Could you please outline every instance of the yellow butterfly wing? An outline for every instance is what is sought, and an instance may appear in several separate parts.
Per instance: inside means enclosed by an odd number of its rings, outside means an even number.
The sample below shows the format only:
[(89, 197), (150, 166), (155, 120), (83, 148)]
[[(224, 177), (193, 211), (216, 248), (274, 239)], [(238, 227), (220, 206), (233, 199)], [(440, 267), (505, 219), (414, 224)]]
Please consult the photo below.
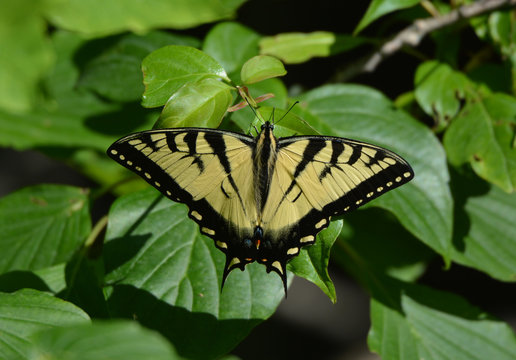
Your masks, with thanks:
[[(252, 147), (255, 140), (251, 137), (225, 131), (191, 128), (180, 128), (148, 131), (129, 135), (115, 142), (108, 150), (108, 154), (119, 163), (138, 174), (149, 183), (170, 199), (187, 204), (190, 210), (188, 215), (199, 224), (202, 233), (214, 239), (216, 246), (226, 253), (233, 248), (239, 248), (241, 239), (251, 236), (257, 217), (253, 186), (250, 176), (252, 169)], [(246, 264), (240, 264), (241, 269)]]
[(331, 216), (340, 215), (365, 204), (382, 194), (411, 180), (414, 174), (409, 164), (402, 158), (389, 150), (369, 144), (342, 138), (315, 136), (298, 136), (279, 139), (276, 165), (274, 173), (271, 179), (270, 190), (262, 215), (263, 226), (274, 245), (278, 247), (277, 263), (273, 270), (284, 276), (286, 262), (292, 257), (297, 255), (301, 247), (313, 243), (317, 233), (328, 226)]

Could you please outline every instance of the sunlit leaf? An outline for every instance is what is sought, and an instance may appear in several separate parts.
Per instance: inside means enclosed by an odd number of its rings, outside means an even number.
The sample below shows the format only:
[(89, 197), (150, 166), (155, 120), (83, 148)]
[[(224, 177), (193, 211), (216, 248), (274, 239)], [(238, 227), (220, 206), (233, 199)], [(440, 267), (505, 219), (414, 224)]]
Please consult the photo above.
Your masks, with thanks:
[(271, 78), (282, 76), (286, 75), (286, 71), (282, 63), (277, 59), (273, 57), (264, 55), (259, 55), (250, 59), (246, 62), (244, 64), (241, 71), (241, 79), (244, 84), (251, 84), (255, 83)]
[(46, 15), (53, 24), (61, 28), (97, 37), (125, 31), (130, 31), (141, 33), (156, 28), (168, 28), (181, 29), (193, 27), (198, 25), (231, 17), (235, 11), (245, 0), (222, 0), (214, 2), (209, 2), (202, 0), (148, 0), (144, 2), (137, 0), (113, 1), (107, 4), (102, 0), (83, 1), (79, 0), (48, 0), (46, 4)]
[(191, 82), (186, 84), (177, 91), (167, 102), (157, 123), (154, 128), (162, 128), (185, 127), (189, 126), (215, 128), (219, 125), (222, 119), (233, 99), (230, 86), (220, 81), (210, 78), (195, 82)]
[(360, 21), (355, 30), (354, 33), (358, 33), (374, 21), (382, 16), (394, 11), (403, 9), (411, 7), (418, 4), (421, 1), (417, 0), (372, 0), (365, 14)]
[(143, 60), (142, 67), (144, 77), (145, 91), (142, 104), (147, 107), (157, 107), (165, 104), (172, 94), (185, 84), (189, 82), (195, 82), (206, 78), (223, 79), (229, 81), (225, 71), (219, 63), (208, 55), (192, 47), (170, 45), (154, 51)]

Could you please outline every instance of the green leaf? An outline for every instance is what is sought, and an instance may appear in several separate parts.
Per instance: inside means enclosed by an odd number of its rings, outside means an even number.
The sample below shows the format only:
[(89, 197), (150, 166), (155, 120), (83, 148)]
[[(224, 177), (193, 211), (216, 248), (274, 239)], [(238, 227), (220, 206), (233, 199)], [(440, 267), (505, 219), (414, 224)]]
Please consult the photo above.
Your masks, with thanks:
[(418, 359), (418, 354), (417, 344), (413, 339), (410, 328), (403, 314), (399, 311), (383, 304), (375, 299), (371, 299), (370, 311), (371, 325), (367, 341), (370, 351), (379, 354), (383, 360), (401, 360)]
[(508, 59), (511, 65), (511, 77), (513, 85), (512, 93), (514, 93), (516, 89), (516, 51), (514, 48), (514, 44), (516, 41), (516, 31), (514, 28), (514, 23), (513, 12), (509, 10), (510, 11), (497, 11), (489, 15), (488, 22), (489, 35), (493, 42), (498, 46), (500, 51), (504, 58)]
[(325, 57), (331, 55), (331, 49), (336, 41), (336, 37), (332, 32), (319, 31), (309, 33), (287, 33), (281, 34), (271, 37), (263, 37), (260, 41), (260, 53), (277, 57), (287, 64), (295, 64), (304, 62), (314, 57)]
[(232, 118), (242, 129), (246, 128), (245, 133), (250, 134), (254, 133), (267, 119), (274, 123), (281, 119), (281, 123), (274, 126), (274, 133), (277, 138), (296, 135), (315, 135), (319, 134), (314, 128), (300, 117), (292, 112), (286, 114), (286, 110), (268, 107), (260, 107), (257, 111), (261, 119), (257, 118), (251, 110), (247, 107), (238, 111), (241, 115), (236, 118)]
[(239, 72), (245, 61), (258, 54), (258, 45), (259, 35), (250, 29), (238, 23), (230, 22), (215, 25), (206, 36), (204, 42), (202, 50), (206, 53), (211, 56), (219, 62), (230, 76), (236, 83), (240, 83)]
[(222, 79), (230, 81), (221, 65), (215, 60), (208, 55), (194, 48), (183, 46), (170, 45), (157, 50), (148, 55), (143, 61), (142, 66), (144, 77), (145, 91), (142, 104), (147, 107), (155, 107), (164, 105), (173, 93), (186, 83), (191, 82), (195, 82), (207, 78)]
[(385, 208), (394, 213), (401, 223), (414, 235), (443, 256), (445, 260), (449, 259), (451, 248), (452, 214), (452, 200), (448, 185), (449, 178), (444, 151), (437, 139), (430, 130), (403, 112), (393, 108), (392, 103), (380, 93), (367, 87), (354, 85), (328, 85), (311, 91), (300, 97), (301, 105), (293, 110), (298, 113), (321, 133), (366, 141), (392, 150), (405, 158), (415, 170), (415, 179), (407, 184), (374, 200), (372, 204)]
[(106, 44), (106, 39), (102, 39), (96, 42), (90, 42), (87, 47), (92, 48), (97, 42), (101, 52), (86, 63), (77, 86), (91, 90), (110, 100), (124, 102), (139, 100), (144, 90), (143, 81), (143, 76), (141, 72), (141, 62), (149, 53), (161, 47), (172, 44), (179, 45), (198, 46), (198, 41), (193, 38), (157, 31), (141, 36), (133, 34), (127, 34), (114, 39), (108, 39), (114, 44)]
[(114, 285), (109, 301), (112, 316), (136, 318), (145, 326), (156, 329), (173, 342), (180, 354), (190, 358), (213, 358), (226, 353), (239, 343), (253, 328), (272, 314), (283, 296), (282, 282), (276, 274), (266, 274), (264, 266), (256, 263), (247, 266), (245, 272), (233, 271), (228, 277), (222, 292), (220, 288), (225, 259), (224, 254), (214, 246), (213, 240), (199, 234), (198, 226), (188, 218), (186, 206), (172, 202), (160, 195), (153, 188), (119, 198), (112, 206), (109, 217), (104, 256), (108, 283)]
[(371, 305), (371, 316), (372, 326), (368, 340), (371, 350), (377, 352), (384, 360), (395, 359), (458, 359), (513, 359), (516, 355), (516, 338), (511, 328), (506, 324), (490, 317), (461, 298), (455, 295), (429, 289), (425, 287), (390, 281), (383, 278), (389, 283), (384, 287), (389, 293), (382, 298), (376, 298)]
[(469, 176), (456, 174), (452, 179), (452, 189), (456, 203), (455, 213), (454, 248), (452, 256), (453, 261), (475, 268), (488, 274), (492, 277), (504, 281), (516, 282), (516, 225), (513, 221), (516, 217), (516, 193), (509, 194), (505, 193), (495, 186), (490, 186), (470, 172)]
[[(259, 104), (259, 105), (264, 106), (273, 107), (277, 109), (284, 109), (287, 107), (288, 95), (286, 87), (280, 79), (272, 78), (247, 86), (248, 90), (252, 97), (256, 99), (259, 96), (269, 93), (271, 93), (275, 96), (271, 98)], [(230, 116), (231, 121), (235, 123), (244, 133), (248, 133), (252, 127), (252, 125), (256, 123), (256, 118), (253, 112), (247, 107), (231, 113)], [(298, 123), (302, 123), (300, 119)]]
[(241, 81), (245, 84), (251, 84), (255, 83), (271, 78), (282, 76), (286, 75), (286, 71), (282, 63), (277, 59), (273, 57), (265, 55), (259, 55), (250, 59), (243, 64), (241, 71)]
[(370, 4), (365, 14), (362, 18), (354, 31), (355, 34), (361, 31), (370, 24), (377, 19), (391, 12), (411, 7), (419, 4), (420, 0), (373, 0)]
[(514, 192), (516, 184), (516, 149), (513, 143), (514, 139), (514, 131), (516, 124), (516, 98), (507, 95), (498, 93), (468, 104), (448, 128), (445, 134), (443, 142), (449, 157), (449, 161), (456, 166), (469, 162), (477, 175), (498, 186), (507, 192)]
[(12, 270), (36, 270), (68, 260), (85, 240), (89, 233), (91, 226), (89, 214), (89, 202), (86, 189), (59, 185), (40, 185), (22, 189), (0, 199), (0, 226), (2, 233), (0, 240), (0, 273)]
[(30, 289), (24, 289), (11, 294), (4, 293), (0, 293), (0, 332), (2, 335), (0, 338), (0, 356), (4, 359), (14, 360), (17, 359), (27, 359), (31, 358), (31, 335), (39, 331), (48, 331), (53, 328), (65, 326), (73, 324), (84, 323), (90, 321), (88, 315), (74, 305), (52, 296), (48, 294)]
[[(105, 150), (116, 138), (131, 132), (151, 127), (154, 122), (153, 113), (136, 104), (127, 104), (123, 106), (119, 104), (107, 103), (85, 89), (77, 89), (76, 84), (79, 77), (79, 72), (73, 58), (81, 57), (81, 49), (88, 46), (76, 35), (61, 31), (57, 31), (52, 38), (53, 44), (57, 54), (56, 66), (47, 77), (44, 85), (45, 91), (49, 96), (49, 100), (31, 113), (23, 114), (10, 113), (0, 109), (0, 145), (22, 149), (41, 147), (61, 148), (61, 154), (67, 160), (74, 155), (73, 149), (83, 147), (98, 149), (104, 154)], [(64, 152), (62, 148), (67, 148)]]
[[(435, 257), (435, 253), (409, 233), (393, 216), (384, 210), (370, 206), (365, 206), (357, 211), (351, 212), (344, 217), (345, 222), (337, 243), (332, 252), (332, 256), (337, 260), (348, 261), (343, 257), (345, 252), (353, 254), (356, 261), (368, 263), (368, 267), (379, 273), (385, 273), (392, 277), (406, 281), (412, 281), (418, 278), (426, 269), (425, 264)], [(346, 264), (342, 263), (343, 267), (347, 268)]]
[(52, 293), (56, 294), (62, 291), (66, 288), (65, 271), (65, 263), (55, 265), (34, 271), (34, 274), (41, 278)]
[(66, 290), (59, 296), (63, 299), (73, 303), (85, 311), (91, 318), (109, 318), (109, 312), (103, 291), (103, 264), (98, 260), (91, 260), (86, 257), (86, 251), (80, 251), (66, 265), (65, 273), (66, 285)]
[(465, 75), (452, 69), (449, 65), (435, 61), (428, 61), (421, 64), (416, 71), (415, 80), (415, 95), (418, 102), (422, 109), (430, 116), (438, 116), (438, 122), (445, 121), (455, 116), (459, 112), (462, 100), (466, 97), (468, 90), (471, 91), (474, 85)]
[(170, 343), (159, 334), (144, 328), (133, 321), (116, 320), (118, 321), (98, 321), (91, 324), (78, 325), (52, 329), (32, 335), (34, 354), (34, 359), (86, 360), (137, 360), (144, 359), (167, 360), (180, 359), (179, 355), (175, 352)]
[(52, 112), (48, 112), (43, 110), (24, 115), (9, 113), (0, 110), (0, 145), (7, 147), (12, 147), (21, 150), (37, 147), (52, 146), (71, 147), (69, 148), (82, 147), (96, 148), (100, 150), (105, 150), (114, 140), (113, 136), (100, 133), (86, 126), (85, 121), (82, 116)]
[(21, 289), (29, 288), (41, 291), (50, 291), (50, 290), (46, 283), (42, 279), (32, 272), (28, 271), (10, 271), (0, 275), (0, 292), (5, 292), (7, 293), (14, 292)]
[(148, 0), (144, 2), (137, 0), (129, 0), (113, 2), (108, 5), (102, 0), (91, 0), (86, 2), (79, 0), (48, 0), (46, 4), (46, 16), (52, 23), (58, 27), (96, 37), (127, 31), (142, 33), (154, 28), (168, 28), (181, 29), (194, 27), (205, 23), (212, 22), (233, 16), (235, 11), (245, 0), (223, 0), (211, 2), (203, 0)]
[(334, 303), (336, 303), (337, 298), (334, 286), (327, 269), (330, 256), (330, 251), (334, 243), (342, 228), (342, 220), (332, 221), (329, 227), (317, 235), (317, 240), (315, 244), (308, 247), (303, 248), (298, 256), (290, 261), (288, 265), (288, 269), (297, 275), (306, 279), (317, 285), (330, 299)]
[(476, 83), (486, 87), (495, 92), (501, 92), (510, 93), (512, 90), (512, 73), (510, 67), (503, 65), (505, 64), (485, 63), (477, 66), (467, 74), (470, 79)]
[(46, 36), (46, 25), (41, 15), (42, 1), (26, 0), (18, 1), (3, 1), (0, 13), (0, 42), (2, 46), (0, 60), (0, 108), (10, 111), (22, 112), (30, 110), (33, 106), (38, 95), (38, 83), (53, 61), (53, 54), (51, 45)]
[(185, 127), (189, 126), (215, 128), (219, 125), (228, 108), (231, 104), (233, 99), (231, 91), (232, 87), (218, 80), (211, 78), (207, 78), (196, 82), (191, 82), (187, 83), (177, 91), (172, 96), (167, 102), (159, 119), (154, 128), (162, 128)]

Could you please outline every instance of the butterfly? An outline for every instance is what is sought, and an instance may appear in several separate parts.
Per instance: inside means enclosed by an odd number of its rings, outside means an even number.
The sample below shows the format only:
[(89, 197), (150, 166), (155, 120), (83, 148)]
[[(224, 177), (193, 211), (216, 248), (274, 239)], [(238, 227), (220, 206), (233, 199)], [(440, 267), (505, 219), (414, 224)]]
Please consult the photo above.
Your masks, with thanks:
[(189, 208), (189, 217), (199, 225), (201, 233), (213, 239), (216, 247), (227, 256), (222, 277), (222, 288), (229, 273), (236, 268), (244, 270), (246, 265), (255, 261), (265, 265), (267, 272), (274, 271), (281, 277), (286, 294), (287, 290), (286, 263), (299, 254), (302, 247), (314, 243), (318, 233), (329, 225), (331, 217), (342, 215), (411, 180), (415, 176), (411, 166), (400, 156), (384, 148), (354, 140), (327, 136), (295, 136), (276, 138), (273, 132), (275, 126), (267, 120), (256, 137), (229, 131), (201, 128), (173, 128), (138, 132), (122, 138), (111, 145), (107, 151), (109, 156), (144, 179), (171, 200), (186, 204)]

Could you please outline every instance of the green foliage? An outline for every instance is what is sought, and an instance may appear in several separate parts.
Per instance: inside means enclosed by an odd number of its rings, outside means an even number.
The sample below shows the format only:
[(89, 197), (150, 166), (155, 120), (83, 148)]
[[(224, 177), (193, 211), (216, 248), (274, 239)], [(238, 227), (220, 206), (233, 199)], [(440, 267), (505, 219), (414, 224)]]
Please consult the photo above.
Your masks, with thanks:
[[(454, 9), (439, 1), (373, 0), (355, 24), (355, 32), (367, 33), (368, 38), (320, 29), (309, 32), (287, 32), (266, 36), (241, 23), (235, 12), (244, 1), (160, 0), (115, 2), (95, 1), (4, 1), (0, 6), (0, 146), (23, 150), (37, 150), (66, 163), (99, 185), (86, 189), (63, 185), (39, 184), (16, 191), (0, 198), (0, 359), (54, 358), (59, 359), (206, 359), (224, 357), (258, 325), (273, 315), (283, 297), (283, 285), (277, 276), (267, 274), (260, 264), (250, 264), (245, 272), (233, 271), (220, 292), (224, 256), (187, 216), (187, 208), (162, 197), (104, 155), (111, 142), (131, 132), (155, 128), (199, 126), (251, 133), (274, 114), (276, 136), (322, 134), (366, 141), (391, 149), (407, 159), (417, 174), (412, 182), (371, 202), (367, 207), (335, 221), (288, 265), (290, 283), (294, 275), (308, 279), (335, 302), (337, 293), (326, 268), (329, 262), (349, 273), (371, 296), (371, 326), (367, 345), (384, 359), (515, 359), (516, 339), (510, 326), (468, 303), (476, 301), (418, 283), (431, 261), (444, 262), (446, 268), (460, 264), (506, 284), (516, 281), (516, 31), (513, 11), (494, 11), (430, 34), (431, 50), (417, 56), (417, 67), (404, 69), (413, 81), (394, 102), (378, 89), (362, 84), (328, 84), (328, 67), (338, 64), (332, 79), (357, 66), (348, 62), (416, 19), (444, 14)], [(107, 191), (120, 196), (92, 227), (90, 211)], [(482, 47), (469, 49), (463, 38), (475, 34)], [(317, 86), (302, 77), (318, 76)], [(256, 107), (257, 117), (241, 96)], [(313, 70), (302, 66), (324, 64)], [(300, 103), (286, 113), (295, 100)]]
[(263, 81), (264, 80), (285, 75), (286, 71), (282, 63), (277, 59), (273, 57), (265, 55), (258, 55), (246, 61), (242, 67), (241, 74), (241, 79), (242, 83), (247, 85)]
[(56, 327), (46, 331), (41, 331), (32, 336), (34, 358), (45, 358), (67, 360), (86, 360), (90, 359), (109, 360), (134, 360), (146, 358), (160, 360), (170, 360), (183, 359), (174, 350), (168, 341), (157, 333), (144, 328), (132, 321), (95, 322), (90, 325), (80, 325), (61, 327)]

